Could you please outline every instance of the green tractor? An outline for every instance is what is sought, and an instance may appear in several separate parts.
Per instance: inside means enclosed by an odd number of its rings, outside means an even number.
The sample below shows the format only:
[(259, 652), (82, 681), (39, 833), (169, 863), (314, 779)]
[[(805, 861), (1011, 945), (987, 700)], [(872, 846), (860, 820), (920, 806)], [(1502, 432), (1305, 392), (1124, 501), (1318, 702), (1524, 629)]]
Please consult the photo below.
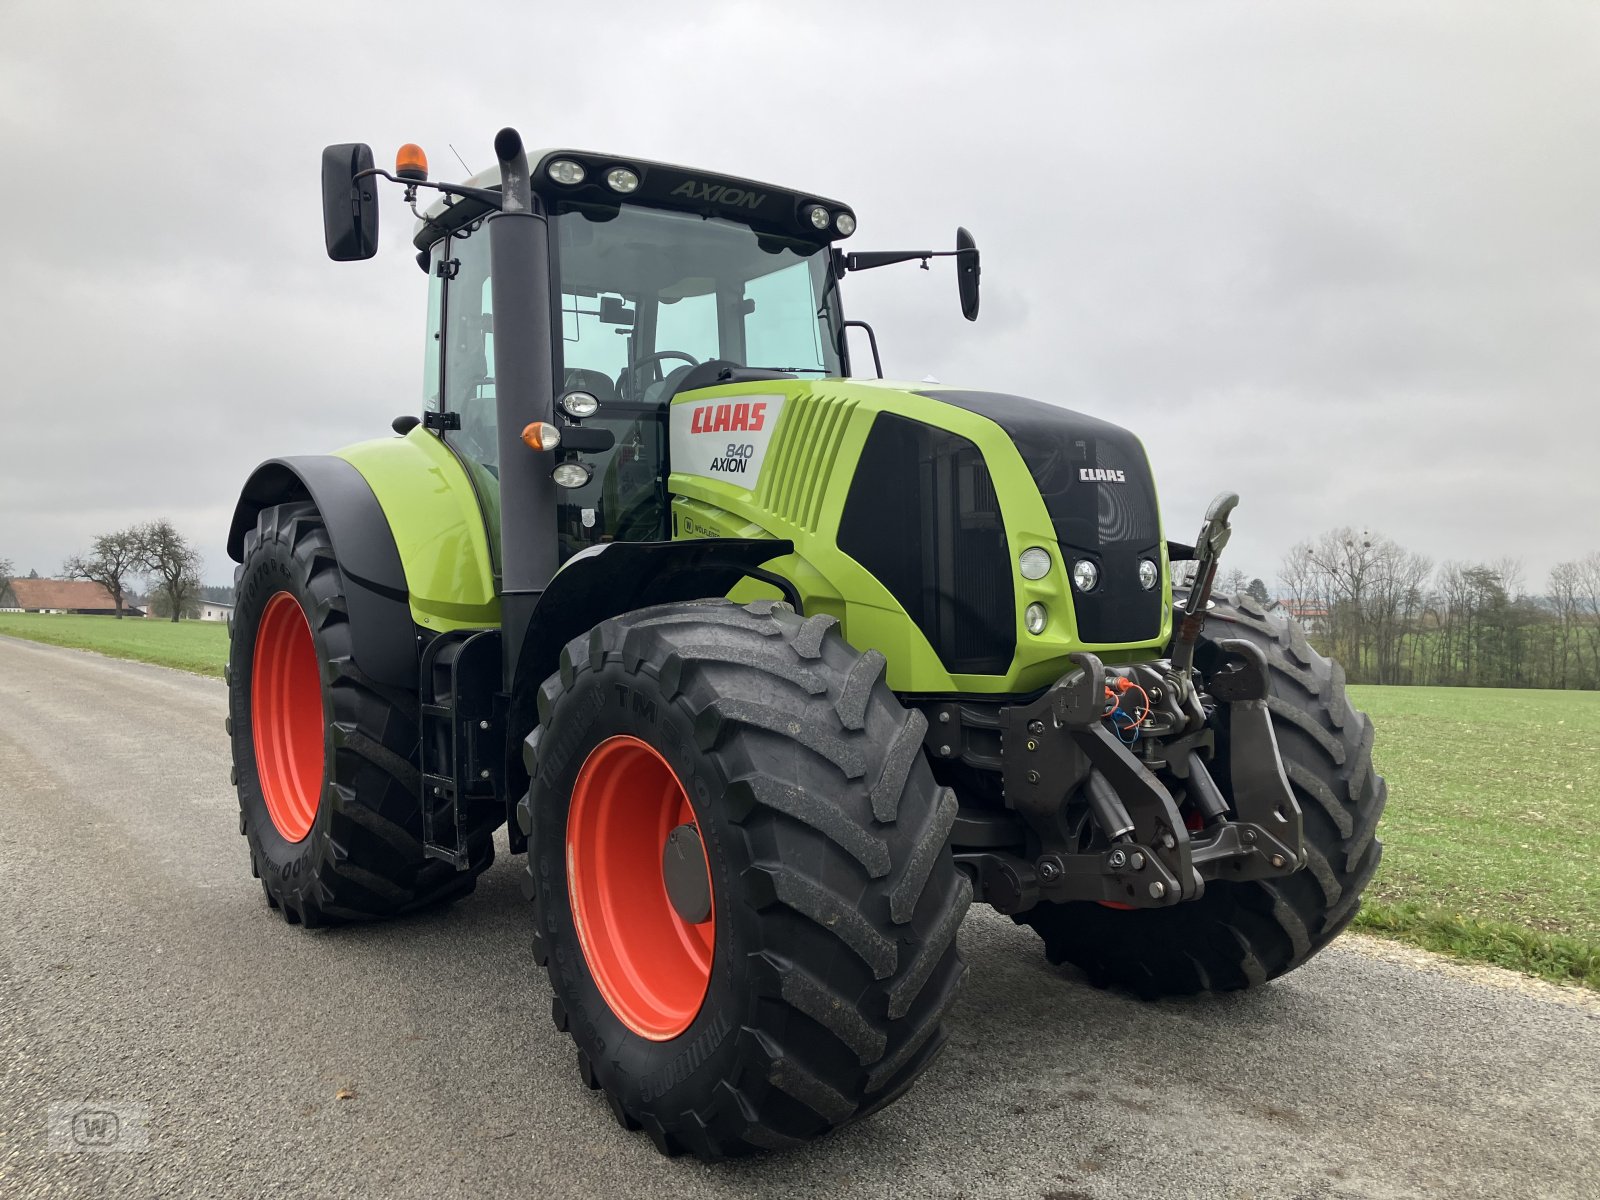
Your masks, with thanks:
[(1052, 962), (1072, 963), (1097, 983), (1152, 997), (1255, 986), (1301, 965), (1345, 928), (1377, 863), (1384, 784), (1371, 770), (1371, 725), (1347, 703), (1341, 674), (1280, 611), (1209, 595), (1236, 496), (1217, 497), (1193, 546), (1164, 539), (1146, 453), (1134, 435), (1094, 416), (1015, 396), (855, 377), (847, 329), (878, 358), (871, 328), (843, 316), (840, 283), (852, 271), (953, 257), (965, 317), (978, 315), (979, 253), (964, 230), (951, 251), (845, 252), (857, 219), (849, 206), (811, 193), (633, 158), (566, 149), (530, 156), (510, 128), (495, 138), (498, 166), (462, 185), (433, 183), (415, 146), (382, 171), (366, 145), (329, 146), (322, 163), (326, 248), (336, 261), (377, 252), (379, 178), (404, 188), (428, 293), (424, 404), (389, 436), (326, 455), (268, 460), (246, 482), (228, 535), (238, 588), (228, 673), (234, 777), (254, 873), (286, 922), (308, 926), (393, 916), (467, 894), (493, 859), (497, 828), (526, 860), (534, 960), (548, 972), (555, 1025), (574, 1039), (581, 1079), (661, 1150), (711, 1159), (797, 1144), (875, 1111), (904, 1093), (937, 1055), (963, 970), (956, 933), (973, 899), (1036, 929)]

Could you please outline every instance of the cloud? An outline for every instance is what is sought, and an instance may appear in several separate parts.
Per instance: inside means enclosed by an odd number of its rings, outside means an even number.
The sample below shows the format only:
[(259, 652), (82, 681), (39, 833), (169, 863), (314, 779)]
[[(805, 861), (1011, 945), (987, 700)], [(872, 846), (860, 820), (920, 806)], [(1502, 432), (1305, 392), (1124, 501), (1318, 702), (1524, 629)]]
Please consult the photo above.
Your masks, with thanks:
[(1154, 460), (1170, 533), (1189, 538), (1210, 495), (1226, 486), (1244, 494), (1231, 560), (1266, 576), (1291, 542), (1334, 524), (1368, 525), (1436, 558), (1521, 556), (1535, 582), (1556, 561), (1600, 546), (1596, 384), (1600, 374), (1600, 90), (1593, 85), (1600, 19), (1589, 6), (1452, 4), (658, 4), (615, 0), (601, 9), (485, 3), (446, 23), (436, 5), (10, 4), (0, 10), (0, 148), (10, 169), (0, 404), (0, 553), (46, 573), (110, 525), (167, 514), (202, 545), (211, 580), (231, 574), (221, 545), (236, 489), (257, 460), (385, 435), (390, 417), (419, 407), (424, 284), (407, 251), (410, 224), (397, 204), (385, 209), (385, 253), (372, 263), (337, 267), (322, 256), (316, 163), (325, 142), (366, 139), (385, 157), (403, 140), (426, 145), (437, 173), (488, 163), (494, 130), (515, 122), (531, 144), (593, 145), (803, 186), (850, 201), (862, 219), (855, 246), (947, 245), (958, 222), (973, 228), (985, 253), (984, 318), (970, 328), (959, 318), (950, 270), (886, 269), (846, 281), (849, 314), (874, 322), (890, 373), (1028, 394), (1120, 421), (1140, 433)]

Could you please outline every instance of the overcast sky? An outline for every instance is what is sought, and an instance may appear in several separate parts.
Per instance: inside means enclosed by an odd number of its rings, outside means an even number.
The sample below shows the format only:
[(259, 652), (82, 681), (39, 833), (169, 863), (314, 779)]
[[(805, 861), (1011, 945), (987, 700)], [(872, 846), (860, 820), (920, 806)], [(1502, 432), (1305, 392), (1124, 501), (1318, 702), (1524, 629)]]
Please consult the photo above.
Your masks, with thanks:
[(1225, 487), (1242, 493), (1230, 563), (1271, 578), (1292, 542), (1341, 523), (1379, 530), (1438, 559), (1520, 557), (1535, 588), (1555, 561), (1600, 548), (1600, 11), (1588, 2), (1383, 3), (741, 3), (205, 4), (0, 0), (0, 158), (9, 176), (0, 325), (0, 556), (50, 575), (97, 532), (168, 515), (203, 549), (208, 582), (232, 580), (222, 543), (238, 488), (256, 461), (386, 435), (391, 417), (419, 409), (425, 281), (408, 252), (409, 216), (386, 192), (384, 253), (367, 264), (330, 264), (321, 245), (318, 160), (326, 142), (368, 140), (385, 163), (404, 140), (424, 144), (437, 175), (488, 165), (494, 131), (514, 123), (529, 143), (613, 150), (796, 186), (851, 202), (861, 220), (853, 248), (946, 245), (959, 222), (974, 230), (984, 254), (983, 318), (961, 320), (950, 266), (892, 268), (847, 280), (849, 314), (875, 324), (889, 374), (1026, 394), (1110, 418), (1140, 433), (1153, 459), (1169, 535), (1188, 541), (1211, 494)]

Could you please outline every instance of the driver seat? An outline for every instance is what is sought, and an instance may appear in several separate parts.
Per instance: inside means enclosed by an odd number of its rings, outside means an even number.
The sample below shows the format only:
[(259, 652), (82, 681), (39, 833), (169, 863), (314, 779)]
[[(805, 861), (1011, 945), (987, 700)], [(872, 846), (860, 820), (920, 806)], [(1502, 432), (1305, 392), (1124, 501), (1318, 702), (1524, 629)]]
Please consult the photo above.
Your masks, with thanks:
[(620, 396), (615, 383), (609, 376), (602, 372), (583, 368), (565, 368), (564, 373), (564, 390), (580, 390), (591, 392), (601, 404), (620, 401)]
[(648, 386), (643, 397), (646, 403), (668, 405), (677, 393), (690, 391), (730, 382), (747, 382), (764, 379), (791, 380), (797, 377), (790, 373), (759, 368), (750, 368), (726, 359), (711, 359), (695, 365), (686, 364), (672, 371), (661, 380)]
[(709, 359), (699, 364), (683, 364), (671, 371), (660, 380), (646, 386), (643, 396), (644, 403), (666, 406), (677, 392), (710, 386), (718, 381), (722, 371), (739, 366), (728, 359)]

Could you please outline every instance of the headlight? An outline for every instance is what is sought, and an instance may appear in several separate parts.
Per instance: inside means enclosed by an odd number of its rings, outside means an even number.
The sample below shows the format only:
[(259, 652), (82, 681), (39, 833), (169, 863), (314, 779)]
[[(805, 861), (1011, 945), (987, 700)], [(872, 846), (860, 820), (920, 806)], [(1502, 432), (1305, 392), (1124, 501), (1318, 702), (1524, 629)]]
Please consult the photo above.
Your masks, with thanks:
[(573, 418), (580, 419), (592, 416), (598, 411), (599, 403), (595, 396), (585, 391), (572, 391), (562, 396), (560, 403), (564, 412)]
[(1081, 592), (1088, 592), (1094, 589), (1098, 581), (1099, 569), (1093, 561), (1081, 558), (1072, 565), (1072, 580), (1075, 587)]
[(830, 215), (826, 209), (820, 206), (814, 206), (809, 209), (808, 216), (810, 221), (814, 227), (820, 230), (825, 230), (829, 228), (831, 221)]
[(558, 183), (566, 185), (575, 185), (581, 183), (585, 177), (585, 170), (580, 164), (574, 161), (565, 159), (558, 159), (548, 165), (547, 172), (550, 178)]
[(1159, 581), (1159, 568), (1153, 560), (1145, 559), (1140, 561), (1138, 569), (1140, 586), (1145, 590), (1152, 590)]
[(856, 220), (850, 213), (839, 213), (835, 220), (835, 227), (840, 235), (847, 237), (853, 234), (856, 228)]
[(639, 176), (633, 171), (625, 167), (616, 167), (607, 172), (606, 181), (609, 187), (616, 192), (625, 194), (635, 191), (639, 185)]
[(1019, 554), (1018, 564), (1021, 575), (1027, 580), (1038, 580), (1043, 578), (1049, 573), (1052, 563), (1050, 554), (1043, 547), (1030, 547)]
[(1030, 634), (1037, 635), (1043, 632), (1048, 622), (1048, 611), (1042, 603), (1034, 602), (1027, 606), (1024, 613), (1024, 621), (1025, 627)]
[(581, 487), (588, 483), (592, 475), (591, 469), (583, 464), (569, 461), (558, 464), (552, 471), (552, 478), (557, 485), (569, 489)]

